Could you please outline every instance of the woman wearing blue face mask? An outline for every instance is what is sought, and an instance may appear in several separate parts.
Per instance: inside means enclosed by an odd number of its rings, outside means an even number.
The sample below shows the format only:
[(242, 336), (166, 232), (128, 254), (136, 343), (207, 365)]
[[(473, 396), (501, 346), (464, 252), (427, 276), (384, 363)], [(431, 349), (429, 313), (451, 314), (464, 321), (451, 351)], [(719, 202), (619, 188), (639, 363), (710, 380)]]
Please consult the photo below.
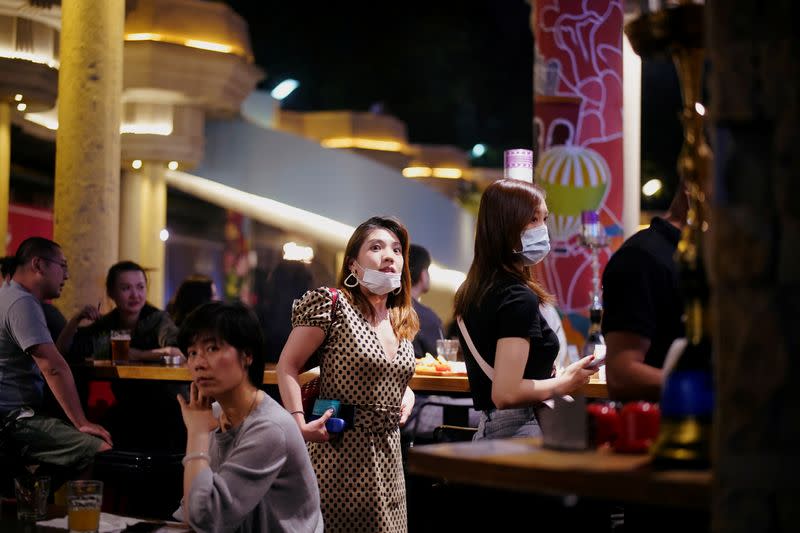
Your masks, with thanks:
[(553, 363), (559, 350), (558, 338), (540, 312), (540, 305), (550, 303), (553, 299), (535, 278), (531, 267), (543, 260), (550, 250), (546, 221), (548, 213), (543, 191), (532, 183), (511, 179), (494, 181), (483, 193), (479, 209), (473, 262), (464, 283), (455, 294), (455, 310), (475, 409), (482, 412), (476, 439), (533, 436), (542, 436), (535, 412), (544, 400), (573, 392), (586, 383), (595, 370), (589, 368), (594, 356), (586, 357), (567, 367), (559, 377), (553, 377)]
[[(319, 483), (326, 532), (351, 531), (405, 532), (407, 528), (405, 487), (401, 456), (399, 427), (404, 424), (413, 407), (414, 396), (407, 384), (414, 373), (415, 362), (412, 341), (418, 329), (418, 319), (411, 303), (410, 273), (407, 264), (409, 241), (407, 230), (392, 218), (372, 217), (357, 228), (347, 244), (336, 294), (325, 288), (308, 291), (292, 308), (292, 330), (280, 356), (277, 369), (280, 392), (285, 408), (291, 412), (309, 445), (309, 452)], [(299, 374), (314, 352), (321, 355), (319, 405), (324, 407), (314, 412), (321, 417), (307, 421), (302, 404)], [(326, 405), (334, 405), (337, 418), (345, 421), (345, 430), (332, 439), (325, 424), (333, 414)]]

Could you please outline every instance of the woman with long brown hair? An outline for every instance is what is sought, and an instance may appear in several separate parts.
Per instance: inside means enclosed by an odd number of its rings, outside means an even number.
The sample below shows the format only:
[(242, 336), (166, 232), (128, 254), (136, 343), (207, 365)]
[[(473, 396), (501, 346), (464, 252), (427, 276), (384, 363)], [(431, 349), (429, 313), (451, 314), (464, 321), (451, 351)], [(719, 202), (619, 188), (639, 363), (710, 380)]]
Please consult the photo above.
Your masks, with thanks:
[(587, 382), (596, 369), (590, 369), (593, 355), (569, 365), (561, 375), (553, 377), (553, 363), (559, 349), (559, 340), (541, 314), (540, 305), (552, 303), (553, 298), (534, 277), (532, 267), (543, 259), (549, 251), (549, 239), (545, 223), (548, 213), (543, 191), (531, 183), (513, 179), (502, 179), (491, 184), (482, 195), (479, 210), (473, 261), (465, 281), (456, 293), (454, 306), (475, 409), (482, 412), (476, 439), (542, 435), (535, 412), (542, 402), (555, 396), (571, 393)]
[[(412, 341), (418, 329), (418, 318), (412, 307), (410, 275), (407, 263), (409, 240), (406, 228), (394, 218), (372, 217), (355, 230), (347, 245), (338, 281), (338, 293), (325, 288), (309, 291), (293, 307), (292, 330), (281, 354), (277, 369), (280, 392), (285, 408), (291, 412), (309, 446), (309, 451), (319, 483), (326, 532), (349, 531), (402, 532), (407, 530), (406, 496), (401, 456), (399, 427), (404, 424), (413, 406), (414, 396), (408, 386), (415, 364)], [(333, 439), (326, 429), (326, 423), (333, 413), (328, 409), (319, 419), (307, 421), (302, 406), (299, 373), (315, 352), (320, 354), (320, 398), (337, 404), (336, 418), (345, 419), (345, 430)]]

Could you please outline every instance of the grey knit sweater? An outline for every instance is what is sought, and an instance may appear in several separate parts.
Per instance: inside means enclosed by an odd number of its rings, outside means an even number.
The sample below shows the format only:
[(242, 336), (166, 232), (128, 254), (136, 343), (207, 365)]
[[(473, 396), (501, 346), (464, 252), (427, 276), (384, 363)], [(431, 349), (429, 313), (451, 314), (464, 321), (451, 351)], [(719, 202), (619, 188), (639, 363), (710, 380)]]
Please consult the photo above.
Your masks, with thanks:
[(267, 396), (254, 410), (239, 427), (223, 432), (218, 430), (211, 433), (209, 451), (211, 468), (202, 470), (194, 480), (189, 493), (189, 517), (184, 517), (181, 508), (175, 514), (176, 518), (187, 522), (197, 532), (299, 532), (320, 533), (324, 530), (317, 480), (312, 467), (304, 441), (294, 420), (277, 402)]

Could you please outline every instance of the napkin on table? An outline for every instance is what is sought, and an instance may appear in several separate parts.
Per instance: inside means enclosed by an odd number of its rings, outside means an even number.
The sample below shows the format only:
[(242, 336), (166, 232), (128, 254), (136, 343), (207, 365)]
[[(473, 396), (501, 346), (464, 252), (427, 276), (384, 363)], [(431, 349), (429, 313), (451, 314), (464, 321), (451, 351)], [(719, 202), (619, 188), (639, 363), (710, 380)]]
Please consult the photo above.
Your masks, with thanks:
[[(102, 512), (100, 518), (99, 533), (110, 533), (124, 530), (129, 526), (143, 521), (143, 520), (106, 513)], [(68, 530), (68, 520), (66, 515), (65, 517), (42, 521), (38, 521), (36, 525)]]

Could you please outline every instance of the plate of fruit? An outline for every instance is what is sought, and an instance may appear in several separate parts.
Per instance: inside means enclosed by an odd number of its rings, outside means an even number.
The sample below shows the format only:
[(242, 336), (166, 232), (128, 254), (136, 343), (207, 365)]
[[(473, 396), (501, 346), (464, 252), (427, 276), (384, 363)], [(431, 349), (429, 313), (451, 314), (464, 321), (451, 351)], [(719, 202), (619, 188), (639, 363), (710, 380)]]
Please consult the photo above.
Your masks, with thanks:
[(464, 362), (448, 361), (441, 356), (434, 357), (430, 353), (426, 353), (425, 357), (417, 360), (416, 364), (415, 373), (423, 375), (448, 376), (466, 376), (466, 368)]

